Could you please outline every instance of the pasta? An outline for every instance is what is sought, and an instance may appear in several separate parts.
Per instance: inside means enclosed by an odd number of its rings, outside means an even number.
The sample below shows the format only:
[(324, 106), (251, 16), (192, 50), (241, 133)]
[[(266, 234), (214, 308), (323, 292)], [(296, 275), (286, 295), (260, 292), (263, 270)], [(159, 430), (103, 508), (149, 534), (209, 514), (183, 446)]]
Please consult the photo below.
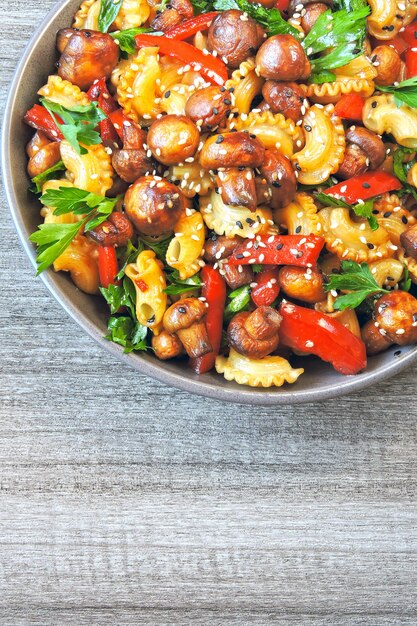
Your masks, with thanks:
[(247, 14), (226, 0), (222, 9), (208, 3), (207, 10), (190, 2), (158, 3), (154, 0), (83, 0), (73, 19), (73, 28), (59, 30), (56, 47), (61, 55), (55, 71), (38, 91), (40, 99), (23, 117), (34, 133), (26, 147), (31, 188), (42, 204), (39, 229), (29, 237), (36, 247), (39, 272), (51, 268), (69, 272), (75, 285), (87, 293), (100, 293), (109, 308), (107, 337), (129, 353), (150, 350), (157, 359), (189, 358), (189, 365), (199, 375), (211, 370), (236, 384), (265, 388), (294, 384), (305, 370), (291, 366), (291, 354), (303, 359), (311, 353), (345, 376), (364, 371), (369, 356), (395, 345), (417, 344), (417, 82), (415, 75), (415, 49), (409, 45), (417, 36), (417, 0), (368, 0), (369, 11), (359, 3), (290, 4), (281, 17), (255, 2)]
[(139, 322), (152, 330), (155, 335), (159, 334), (161, 327), (161, 322), (167, 306), (167, 297), (163, 290), (166, 288), (166, 282), (164, 274), (154, 252), (150, 250), (145, 250), (138, 255), (135, 263), (128, 264), (125, 270), (126, 275), (131, 279), (135, 287), (136, 293), (136, 315)]

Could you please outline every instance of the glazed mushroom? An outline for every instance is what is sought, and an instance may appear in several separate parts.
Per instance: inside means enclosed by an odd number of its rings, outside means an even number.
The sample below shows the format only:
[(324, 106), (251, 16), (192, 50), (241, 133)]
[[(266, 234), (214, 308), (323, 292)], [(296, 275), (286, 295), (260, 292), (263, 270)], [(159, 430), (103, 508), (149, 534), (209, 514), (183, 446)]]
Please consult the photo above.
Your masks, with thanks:
[(236, 9), (223, 11), (217, 15), (209, 27), (207, 45), (208, 50), (212, 52), (215, 51), (227, 64), (230, 68), (236, 68), (249, 57), (254, 55), (263, 41), (265, 34), (261, 26), (253, 19), (246, 14)]
[(154, 121), (149, 129), (147, 137), (147, 143), (155, 158), (162, 163), (166, 165), (174, 165), (182, 162), (194, 156), (199, 144), (200, 138), (200, 134), (198, 128), (188, 117), (181, 115), (167, 115)]
[(255, 168), (260, 166), (263, 162), (265, 153), (265, 149), (262, 143), (256, 137), (245, 132), (231, 132), (210, 136), (205, 142), (200, 154), (200, 163), (203, 168), (208, 169), (217, 169), (220, 167), (230, 168), (235, 167), (244, 167)]
[(189, 0), (171, 0), (168, 6), (163, 11), (158, 11), (151, 24), (152, 28), (156, 31), (160, 31), (165, 32), (180, 23), (185, 19), (189, 19), (193, 17), (194, 13), (193, 7)]
[(230, 168), (223, 171), (219, 171), (216, 177), (216, 185), (221, 191), (221, 196), (224, 203), (233, 206), (243, 206), (252, 211), (256, 210), (257, 204), (257, 194), (255, 180), (255, 176), (253, 170), (249, 168)]
[(323, 2), (312, 2), (307, 4), (302, 12), (301, 22), (301, 26), (303, 30), (307, 35), (310, 31), (321, 14), (328, 10), (329, 6)]
[(229, 265), (227, 262), (221, 263), (232, 255), (236, 247), (241, 243), (242, 239), (237, 237), (229, 238), (225, 236), (218, 236), (220, 237), (211, 238), (206, 241), (204, 255), (204, 260), (210, 263), (218, 263), (221, 267), (224, 279), (230, 288), (234, 290), (244, 285), (250, 284), (254, 279), (254, 275), (250, 265), (244, 265), (240, 266)]
[(407, 292), (399, 290), (395, 290), (381, 297), (375, 304), (375, 322), (381, 334), (396, 344), (403, 345), (411, 344), (417, 342), (417, 299)]
[(155, 176), (143, 176), (130, 186), (126, 193), (124, 201), (126, 214), (138, 231), (143, 234), (154, 236), (169, 235), (172, 231), (184, 207), (184, 201), (181, 193), (175, 185), (163, 178)]
[(113, 147), (112, 154), (112, 165), (119, 177), (126, 182), (131, 183), (147, 173), (155, 169), (155, 162), (147, 154), (146, 144), (147, 138), (146, 132), (133, 122), (126, 120), (123, 125), (123, 148), (119, 149)]
[(407, 255), (417, 260), (417, 224), (416, 224), (400, 234), (400, 241), (401, 245), (404, 249)]
[(256, 309), (252, 312), (241, 312), (235, 315), (232, 319), (227, 330), (227, 336), (229, 344), (237, 352), (245, 356), (253, 358), (262, 358), (272, 353), (277, 347), (279, 343), (279, 329), (282, 319), (280, 313), (271, 307), (261, 306)]
[(62, 78), (76, 85), (81, 89), (85, 91), (89, 88), (98, 77), (102, 77), (109, 78), (119, 59), (119, 48), (110, 35), (91, 30), (75, 31), (69, 38), (58, 62), (58, 75)]
[(380, 328), (376, 325), (374, 320), (370, 320), (361, 328), (361, 337), (366, 347), (366, 353), (370, 356), (377, 354), (384, 351), (392, 345), (393, 343), (387, 336), (380, 332)]
[(231, 111), (231, 107), (233, 103), (233, 94), (223, 87), (211, 86), (198, 90), (188, 98), (185, 108), (185, 114), (203, 131), (212, 131), (218, 127), (225, 125), (227, 118)]
[(375, 133), (365, 128), (356, 126), (352, 126), (346, 130), (346, 137), (347, 147), (345, 153), (344, 159), (337, 173), (338, 177), (344, 180), (363, 173), (368, 169), (377, 169), (383, 162), (386, 156), (386, 152), (384, 144), (381, 138)]
[(44, 172), (60, 161), (60, 142), (50, 142), (43, 133), (37, 131), (26, 147), (26, 151), (29, 157), (29, 161), (27, 167), (28, 174), (32, 178)]
[(262, 94), (268, 107), (274, 114), (281, 113), (285, 117), (297, 122), (302, 119), (303, 113), (302, 113), (305, 100), (302, 90), (297, 83), (289, 82), (279, 82), (267, 80), (262, 89)]
[(311, 304), (323, 301), (326, 297), (326, 293), (324, 289), (323, 278), (322, 274), (316, 269), (296, 267), (294, 266), (283, 266), (280, 270), (278, 276), (278, 283), (283, 292), (289, 297)]
[(56, 37), (56, 47), (59, 53), (62, 54), (71, 36), (77, 32), (77, 29), (71, 28), (63, 28), (58, 31)]
[(371, 60), (378, 73), (375, 79), (375, 84), (383, 86), (391, 85), (400, 79), (402, 64), (401, 59), (397, 51), (389, 45), (382, 45), (376, 47), (371, 54)]
[(97, 243), (102, 246), (125, 246), (132, 238), (134, 234), (134, 230), (131, 222), (122, 212), (114, 211), (104, 222), (94, 229), (85, 233), (88, 237)]
[(163, 319), (163, 324), (164, 328), (168, 333), (177, 335), (189, 357), (196, 358), (212, 351), (212, 347), (207, 332), (205, 323), (206, 305), (197, 298), (189, 297), (180, 300), (169, 307), (165, 313)]
[(157, 358), (161, 360), (166, 360), (174, 358), (178, 356), (183, 352), (183, 348), (182, 344), (176, 335), (171, 334), (164, 330), (158, 335), (153, 335), (151, 342), (152, 347)]
[(273, 209), (278, 209), (284, 207), (292, 201), (295, 195), (297, 184), (296, 177), (290, 160), (284, 155), (276, 150), (266, 150), (264, 161), (260, 169), (260, 173), (270, 187), (271, 193), (271, 197), (270, 204)]
[(292, 35), (284, 34), (270, 37), (261, 46), (256, 56), (256, 70), (259, 75), (266, 79), (271, 79), (277, 81), (295, 81), (308, 78), (311, 72), (311, 67), (307, 57), (300, 43)]

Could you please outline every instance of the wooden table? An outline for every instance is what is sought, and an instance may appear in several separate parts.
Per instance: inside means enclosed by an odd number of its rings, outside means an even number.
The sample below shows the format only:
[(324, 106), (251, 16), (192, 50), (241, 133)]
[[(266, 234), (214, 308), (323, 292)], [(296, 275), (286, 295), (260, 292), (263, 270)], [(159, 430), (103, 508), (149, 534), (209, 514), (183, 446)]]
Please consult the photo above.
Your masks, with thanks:
[[(155, 625), (310, 624), (332, 626), (354, 624), (417, 624), (417, 448), (415, 386), (416, 368), (360, 394), (304, 407), (254, 408), (215, 402), (170, 389), (125, 367), (101, 350), (65, 315), (34, 274), (21, 249), (2, 196), (0, 270), (1, 274), (0, 489), (0, 625)], [(1, 98), (5, 97), (12, 71), (31, 32), (53, 1), (45, 0), (29, 4), (20, 0), (3, 7)]]

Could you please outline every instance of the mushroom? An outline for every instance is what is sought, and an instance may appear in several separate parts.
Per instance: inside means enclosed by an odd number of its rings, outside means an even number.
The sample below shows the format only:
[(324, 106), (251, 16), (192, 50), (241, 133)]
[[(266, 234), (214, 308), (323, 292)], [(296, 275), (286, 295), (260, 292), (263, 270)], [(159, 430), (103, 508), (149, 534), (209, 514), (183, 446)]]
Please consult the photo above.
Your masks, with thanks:
[(124, 201), (126, 214), (138, 231), (144, 235), (158, 236), (172, 233), (175, 225), (184, 207), (184, 201), (181, 193), (177, 187), (165, 179), (158, 176), (143, 176), (130, 186), (125, 195)]
[(204, 260), (210, 263), (218, 263), (221, 267), (222, 273), (225, 280), (229, 287), (234, 290), (244, 285), (250, 284), (254, 279), (253, 271), (250, 265), (235, 266), (222, 262), (232, 255), (236, 247), (241, 243), (242, 239), (237, 237), (229, 238), (225, 236), (218, 236), (220, 237), (210, 238), (206, 241), (204, 255)]
[(134, 230), (131, 222), (122, 212), (114, 211), (106, 220), (93, 230), (86, 232), (86, 236), (102, 246), (125, 246), (132, 238), (134, 234)]
[(205, 142), (200, 154), (200, 163), (203, 168), (208, 169), (216, 169), (220, 167), (230, 168), (231, 167), (246, 167), (255, 168), (260, 166), (264, 159), (265, 149), (260, 140), (246, 132), (232, 132), (210, 136)]
[(292, 119), (295, 123), (301, 120), (303, 115), (302, 110), (305, 98), (300, 86), (296, 83), (290, 82), (279, 82), (267, 80), (262, 89), (262, 94), (268, 107), (274, 114), (281, 113), (286, 118)]
[(307, 57), (300, 43), (292, 35), (286, 34), (271, 36), (261, 46), (256, 56), (256, 70), (259, 75), (266, 79), (270, 79), (278, 81), (295, 81), (308, 78), (311, 72), (311, 67)]
[(146, 144), (147, 138), (146, 132), (139, 127), (135, 122), (126, 120), (123, 124), (123, 148), (119, 149), (117, 148), (112, 150), (112, 165), (116, 172), (122, 180), (129, 183), (133, 182), (146, 173), (155, 169), (155, 162), (147, 154)]
[(381, 334), (396, 344), (403, 345), (411, 344), (417, 342), (417, 299), (407, 292), (399, 290), (395, 290), (381, 297), (375, 304), (375, 322)]
[(223, 171), (219, 171), (216, 178), (216, 184), (220, 191), (223, 202), (228, 205), (235, 206), (242, 206), (247, 207), (250, 211), (255, 211), (257, 206), (257, 195), (254, 172), (249, 168), (230, 168)]
[(41, 143), (41, 140), (35, 141), (33, 137), (29, 145), (27, 147), (27, 152), (30, 157), (27, 167), (28, 173), (31, 179), (44, 172), (60, 161), (61, 157), (60, 152), (60, 142), (53, 142)]
[(58, 74), (62, 79), (67, 80), (86, 92), (89, 88), (98, 77), (102, 77), (109, 78), (119, 59), (119, 48), (110, 35), (92, 30), (75, 31), (69, 38), (58, 62)]
[(232, 93), (227, 90), (223, 87), (213, 86), (209, 86), (194, 92), (188, 99), (186, 103), (185, 110), (186, 115), (204, 131), (211, 131), (220, 126), (224, 126), (227, 118), (231, 111), (233, 100)]
[(283, 292), (289, 297), (312, 304), (322, 301), (326, 298), (326, 293), (324, 289), (323, 276), (317, 269), (305, 268), (290, 266), (283, 266), (280, 270), (278, 276), (278, 283)]
[(363, 173), (368, 169), (376, 169), (384, 162), (386, 155), (386, 150), (382, 139), (375, 133), (365, 128), (356, 126), (351, 126), (345, 133), (346, 137), (347, 147), (345, 153), (344, 159), (338, 170), (337, 174), (338, 178), (347, 179)]
[(76, 33), (78, 29), (70, 28), (64, 28), (59, 30), (58, 31), (56, 37), (56, 47), (59, 53), (62, 54), (68, 42), (72, 35)]
[(168, 333), (177, 335), (189, 357), (196, 358), (212, 351), (212, 347), (207, 332), (205, 323), (206, 305), (196, 297), (188, 297), (180, 300), (169, 307), (166, 311), (163, 318), (163, 324), (164, 328)]
[(402, 64), (401, 59), (397, 51), (389, 45), (381, 45), (372, 50), (371, 57), (372, 62), (378, 73), (374, 80), (377, 85), (386, 86), (391, 85), (400, 79)]
[(302, 13), (301, 22), (301, 26), (305, 34), (309, 33), (310, 31), (321, 14), (328, 10), (329, 7), (323, 2), (311, 2), (306, 5)]
[(156, 16), (151, 23), (151, 27), (156, 31), (160, 31), (165, 32), (180, 23), (185, 19), (189, 19), (193, 17), (194, 13), (193, 7), (189, 0), (171, 0), (169, 4), (162, 11), (157, 11)]
[(273, 209), (278, 209), (283, 207), (290, 203), (294, 198), (297, 186), (297, 182), (294, 170), (290, 161), (286, 156), (276, 150), (266, 150), (264, 160), (260, 169), (260, 173), (270, 187), (271, 193), (271, 198), (270, 202)]
[(233, 317), (227, 329), (227, 337), (230, 346), (240, 354), (253, 358), (262, 358), (272, 353), (277, 347), (279, 343), (279, 336), (278, 332), (282, 319), (280, 313), (271, 307), (265, 306), (260, 306), (252, 312), (240, 312)]
[(183, 352), (183, 348), (182, 344), (176, 335), (171, 334), (164, 330), (157, 335), (152, 336), (151, 344), (157, 358), (161, 360), (166, 360), (174, 358)]
[(236, 68), (249, 57), (254, 55), (263, 41), (265, 34), (261, 26), (251, 17), (239, 10), (235, 9), (223, 11), (216, 16), (209, 27), (208, 34), (207, 47), (211, 52), (215, 51), (231, 68)]
[(149, 129), (147, 137), (147, 143), (155, 158), (162, 163), (166, 165), (175, 165), (193, 157), (198, 147), (200, 139), (200, 134), (196, 125), (187, 117), (183, 115), (172, 115), (165, 116), (154, 121)]
[(417, 260), (417, 224), (412, 226), (400, 234), (400, 241), (401, 245), (404, 249), (406, 254), (416, 260)]
[(41, 131), (37, 130), (29, 141), (26, 146), (26, 152), (29, 158), (33, 157), (41, 148), (51, 143), (50, 139)]
[(370, 320), (361, 328), (361, 337), (366, 347), (366, 353), (371, 356), (379, 353), (385, 350), (393, 344), (393, 343), (386, 335), (381, 333), (379, 326), (376, 325), (374, 320)]

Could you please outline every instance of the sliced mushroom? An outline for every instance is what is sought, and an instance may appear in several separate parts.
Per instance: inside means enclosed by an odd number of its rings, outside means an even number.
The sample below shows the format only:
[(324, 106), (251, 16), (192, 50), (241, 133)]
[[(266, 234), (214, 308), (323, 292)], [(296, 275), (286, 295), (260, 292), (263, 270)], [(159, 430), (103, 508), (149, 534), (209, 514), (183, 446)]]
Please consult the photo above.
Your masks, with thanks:
[(207, 332), (205, 323), (206, 307), (204, 303), (197, 298), (191, 298), (182, 299), (170, 306), (164, 314), (163, 323), (164, 328), (168, 333), (177, 335), (188, 355), (192, 358), (196, 358), (212, 351), (212, 347)]
[(125, 195), (125, 210), (128, 217), (139, 232), (147, 235), (158, 236), (171, 233), (184, 207), (184, 201), (181, 192), (175, 185), (160, 177), (150, 176), (143, 176), (130, 186)]
[(251, 313), (247, 312), (242, 312), (235, 315), (232, 319), (227, 330), (227, 336), (229, 345), (242, 355), (254, 358), (262, 358), (273, 352), (277, 347), (279, 343), (279, 336), (278, 332), (282, 319), (280, 313), (271, 307), (261, 306)]
[(175, 165), (193, 157), (198, 147), (200, 139), (200, 134), (196, 125), (187, 117), (183, 115), (167, 115), (154, 121), (149, 129), (147, 137), (147, 143), (155, 158), (162, 163), (166, 165)]
[(260, 169), (261, 176), (265, 178), (271, 190), (271, 205), (273, 209), (278, 209), (283, 207), (290, 203), (294, 198), (297, 186), (297, 180), (290, 160), (284, 155), (276, 150), (266, 150), (264, 161)]
[(264, 38), (264, 31), (260, 25), (253, 19), (241, 11), (236, 9), (223, 11), (216, 16), (209, 28), (207, 46), (210, 51), (214, 51), (232, 68), (236, 68), (249, 57), (254, 55), (258, 49)]
[(311, 67), (308, 59), (300, 43), (292, 35), (284, 34), (270, 37), (261, 46), (256, 56), (256, 69), (258, 74), (264, 78), (279, 81), (295, 81), (308, 78), (311, 72)]
[(174, 358), (180, 355), (183, 351), (183, 347), (181, 342), (177, 336), (169, 333), (163, 329), (159, 334), (152, 337), (151, 344), (157, 358), (161, 360), (166, 360)]
[(76, 31), (70, 36), (58, 62), (58, 75), (62, 78), (76, 85), (84, 91), (88, 89), (98, 77), (102, 77), (109, 78), (119, 59), (119, 48), (110, 35), (92, 30)]
[(125, 246), (132, 238), (134, 234), (134, 230), (132, 224), (125, 214), (115, 211), (104, 222), (94, 229), (85, 233), (88, 237), (97, 243), (102, 246)]
[(260, 166), (264, 160), (265, 148), (259, 139), (245, 132), (230, 132), (222, 134), (213, 135), (207, 139), (200, 153), (200, 163), (204, 169), (217, 169), (220, 167), (230, 168), (237, 167), (246, 167), (255, 168)]
[(255, 211), (257, 206), (257, 196), (255, 180), (255, 176), (253, 170), (249, 168), (230, 168), (218, 173), (216, 180), (217, 187), (221, 190), (221, 196), (224, 203), (233, 206), (242, 206), (246, 207), (252, 211)]
[(381, 333), (394, 343), (401, 345), (411, 344), (417, 342), (417, 299), (413, 297), (410, 293), (399, 290), (395, 290), (381, 297), (375, 304), (375, 321)]

